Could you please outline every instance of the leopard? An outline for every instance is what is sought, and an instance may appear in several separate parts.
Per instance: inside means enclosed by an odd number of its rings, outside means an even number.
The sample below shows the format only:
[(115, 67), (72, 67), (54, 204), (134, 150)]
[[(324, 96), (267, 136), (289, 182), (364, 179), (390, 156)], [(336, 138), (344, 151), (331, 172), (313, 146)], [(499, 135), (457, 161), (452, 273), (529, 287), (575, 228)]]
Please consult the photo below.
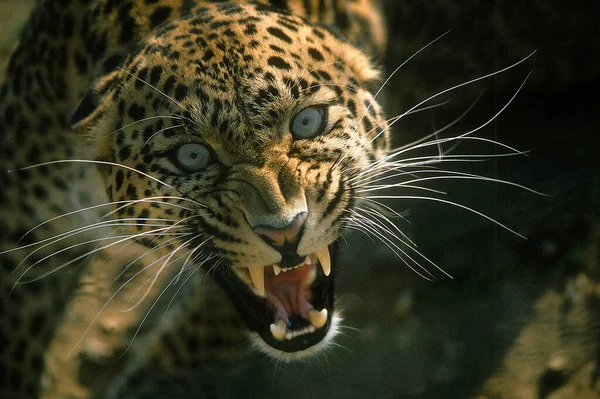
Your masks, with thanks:
[[(338, 241), (344, 229), (367, 222), (369, 214), (387, 220), (385, 213), (360, 195), (369, 179), (381, 179), (381, 166), (389, 160), (390, 130), (377, 97), (381, 73), (377, 63), (386, 47), (386, 29), (378, 0), (275, 0), (241, 1), (161, 0), (62, 0), (37, 2), (13, 52), (0, 91), (0, 393), (8, 397), (210, 397), (209, 369), (234, 365), (248, 346), (287, 363), (331, 350), (341, 319), (334, 300), (334, 281), (339, 265)], [(87, 372), (94, 382), (76, 392), (60, 393), (66, 382), (81, 379), (86, 367), (71, 373), (67, 367), (84, 362), (64, 353), (86, 344), (66, 337), (70, 326), (83, 324), (81, 337), (92, 336), (94, 325), (109, 330), (125, 348), (102, 375)], [(148, 317), (158, 303), (165, 309), (164, 317)], [(85, 349), (102, 357), (102, 341)], [(131, 319), (119, 324), (122, 314)]]

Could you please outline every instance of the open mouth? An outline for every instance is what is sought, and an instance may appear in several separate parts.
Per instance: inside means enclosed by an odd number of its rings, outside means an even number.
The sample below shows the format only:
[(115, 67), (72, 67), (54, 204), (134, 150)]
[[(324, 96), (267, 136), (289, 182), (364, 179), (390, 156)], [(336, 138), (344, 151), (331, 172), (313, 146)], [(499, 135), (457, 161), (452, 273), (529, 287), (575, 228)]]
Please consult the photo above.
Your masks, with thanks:
[(284, 268), (279, 265), (271, 265), (256, 267), (243, 267), (217, 268), (216, 278), (232, 299), (234, 304), (251, 329), (259, 334), (264, 342), (275, 349), (291, 353), (305, 350), (321, 342), (330, 328), (334, 309), (333, 292), (333, 275), (331, 266), (337, 252), (337, 246), (333, 244), (306, 256), (303, 261), (292, 267)]

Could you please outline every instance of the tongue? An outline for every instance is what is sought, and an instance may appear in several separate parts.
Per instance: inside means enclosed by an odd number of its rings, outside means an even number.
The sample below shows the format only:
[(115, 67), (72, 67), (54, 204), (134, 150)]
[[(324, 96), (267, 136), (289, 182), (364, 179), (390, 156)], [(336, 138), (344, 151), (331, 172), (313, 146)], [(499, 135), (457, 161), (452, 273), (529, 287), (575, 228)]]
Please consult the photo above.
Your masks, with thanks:
[(305, 282), (311, 266), (305, 265), (305, 266), (281, 273), (276, 276), (272, 271), (272, 267), (265, 267), (265, 288), (267, 301), (274, 311), (276, 319), (280, 319), (288, 323), (290, 315), (295, 314), (305, 319), (308, 319), (308, 311), (314, 308), (308, 301), (310, 298), (310, 290)]

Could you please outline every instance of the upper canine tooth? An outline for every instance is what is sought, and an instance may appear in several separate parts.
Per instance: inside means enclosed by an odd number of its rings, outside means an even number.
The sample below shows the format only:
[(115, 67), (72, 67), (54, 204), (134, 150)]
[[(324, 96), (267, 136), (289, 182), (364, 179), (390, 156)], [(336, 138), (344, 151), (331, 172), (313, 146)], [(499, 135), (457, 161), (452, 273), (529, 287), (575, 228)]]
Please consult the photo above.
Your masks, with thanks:
[(311, 265), (312, 263), (312, 262), (309, 255), (307, 255), (304, 262), (307, 265)]
[(252, 267), (248, 267), (252, 281), (259, 295), (265, 297), (264, 274), (264, 266), (254, 266)]
[(323, 271), (326, 276), (330, 276), (329, 275), (331, 271), (331, 261), (329, 251), (327, 246), (325, 246), (317, 251), (315, 254), (319, 261), (321, 265)]
[(314, 310), (316, 309), (311, 309), (308, 313), (308, 317), (312, 325), (316, 328), (320, 328), (324, 326), (327, 320), (328, 312), (325, 308), (320, 311)]
[(277, 265), (272, 265), (273, 269), (273, 271), (276, 276), (280, 274), (282, 270), (282, 268)]

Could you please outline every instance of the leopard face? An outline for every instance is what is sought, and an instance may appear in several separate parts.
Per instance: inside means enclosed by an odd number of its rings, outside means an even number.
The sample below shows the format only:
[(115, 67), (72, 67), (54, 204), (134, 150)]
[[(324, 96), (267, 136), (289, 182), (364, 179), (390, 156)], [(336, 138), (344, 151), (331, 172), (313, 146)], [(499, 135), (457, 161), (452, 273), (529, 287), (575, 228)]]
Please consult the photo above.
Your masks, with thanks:
[(259, 6), (232, 5), (227, 12), (216, 13), (209, 5), (204, 13), (171, 22), (143, 41), (123, 67), (99, 81), (90, 93), (97, 100), (82, 102), (73, 127), (92, 140), (85, 143), (90, 156), (100, 163), (109, 199), (115, 202), (115, 213), (131, 237), (152, 249), (168, 254), (166, 259), (183, 259), (183, 269), (201, 266), (211, 271), (232, 299), (260, 347), (275, 354), (296, 357), (309, 353), (327, 343), (334, 334), (337, 317), (332, 295), (336, 268), (335, 243), (359, 198), (353, 186), (353, 177), (368, 166), (386, 147), (381, 110), (366, 87), (378, 76), (366, 56), (331, 32), (291, 15), (278, 13)]

